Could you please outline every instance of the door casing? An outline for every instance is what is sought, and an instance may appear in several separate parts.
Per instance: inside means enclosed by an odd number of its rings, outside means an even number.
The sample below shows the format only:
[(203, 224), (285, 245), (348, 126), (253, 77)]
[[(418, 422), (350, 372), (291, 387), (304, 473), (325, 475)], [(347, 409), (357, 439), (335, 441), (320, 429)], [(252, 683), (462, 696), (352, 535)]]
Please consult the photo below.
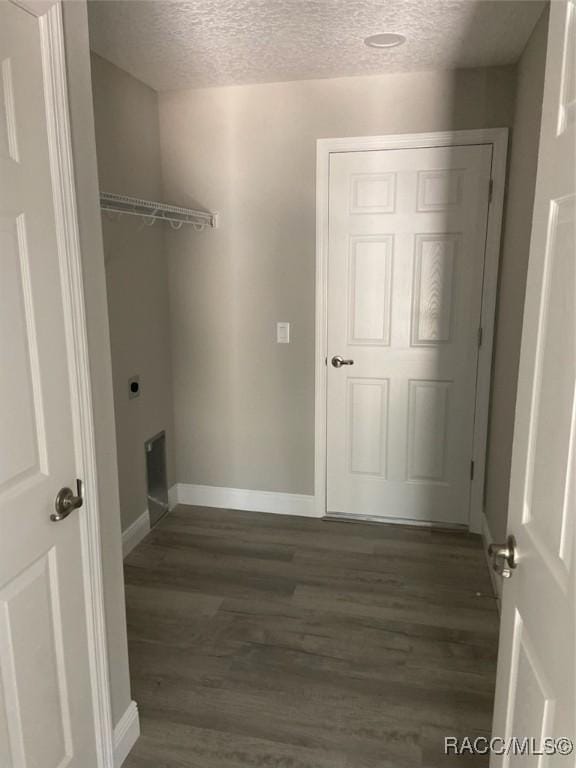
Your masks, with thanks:
[(331, 153), (488, 144), (492, 145), (492, 191), (487, 224), (481, 316), (482, 343), (479, 349), (473, 443), (474, 474), (471, 483), (469, 530), (475, 533), (481, 533), (482, 519), (494, 329), (506, 169), (508, 128), (487, 129), (362, 137), (323, 139), (317, 140), (316, 197), (316, 293), (315, 368), (315, 501), (317, 517), (326, 516), (327, 398), (327, 335), (328, 329), (327, 296), (328, 287), (329, 167)]
[(38, 19), (42, 51), (50, 165), (53, 188), (55, 218), (69, 365), (69, 375), (74, 432), (73, 437), (77, 474), (84, 482), (84, 512), (81, 516), (81, 536), (87, 633), (88, 637), (95, 734), (98, 753), (98, 768), (114, 768), (113, 732), (105, 619), (95, 438), (82, 265), (70, 125), (62, 0), (9, 0)]

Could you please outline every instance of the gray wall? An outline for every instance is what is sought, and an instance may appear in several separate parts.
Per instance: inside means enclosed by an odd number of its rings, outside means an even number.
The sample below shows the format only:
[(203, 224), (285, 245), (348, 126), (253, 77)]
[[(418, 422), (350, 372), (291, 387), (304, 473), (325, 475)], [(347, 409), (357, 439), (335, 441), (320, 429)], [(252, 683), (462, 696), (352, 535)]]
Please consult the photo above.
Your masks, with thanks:
[[(167, 432), (169, 482), (172, 477), (173, 420), (167, 273), (163, 224), (148, 226), (139, 218), (128, 216), (113, 220), (103, 215), (103, 228), (111, 341), (122, 526), (123, 531), (147, 509), (144, 442), (162, 430)], [(92, 78), (99, 176), (101, 190), (156, 200), (161, 197), (160, 155), (157, 94), (147, 86), (102, 58), (92, 54)], [(128, 380), (135, 375), (140, 375), (141, 395), (133, 400), (128, 398)]]
[(507, 512), (516, 393), (525, 288), (531, 230), (532, 214), (536, 175), (546, 51), (548, 14), (547, 9), (536, 26), (518, 65), (518, 76), (509, 170), (507, 202), (505, 211), (503, 245), (501, 259), (491, 407), (485, 509), (492, 536), (498, 540), (504, 540), (506, 534)]
[[(402, 74), (170, 92), (160, 94), (160, 129), (164, 187), (168, 197), (185, 203), (195, 201), (221, 213), (221, 229), (198, 234), (188, 229), (166, 235), (169, 268), (176, 428), (176, 476), (179, 482), (311, 494), (314, 488), (315, 172), (316, 138), (506, 126), (512, 123), (515, 81), (514, 67), (451, 72)], [(275, 323), (279, 320), (292, 322), (292, 344), (275, 344)]]
[(104, 263), (99, 207), (91, 89), (86, 5), (71, 0), (64, 3), (64, 21), (69, 90), (72, 139), (85, 293), (85, 304), (91, 375), (98, 474), (99, 501), (106, 625), (113, 723), (117, 724), (131, 702), (128, 662), (118, 482), (112, 389), (112, 380)]

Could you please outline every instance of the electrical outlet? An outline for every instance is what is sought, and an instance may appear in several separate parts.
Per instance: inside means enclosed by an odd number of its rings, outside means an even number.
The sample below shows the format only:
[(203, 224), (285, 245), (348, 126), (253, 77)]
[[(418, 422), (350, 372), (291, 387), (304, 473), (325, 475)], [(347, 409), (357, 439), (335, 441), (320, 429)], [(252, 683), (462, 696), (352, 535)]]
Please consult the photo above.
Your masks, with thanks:
[(129, 394), (129, 398), (132, 399), (139, 397), (141, 389), (139, 376), (135, 376), (130, 378), (128, 384)]

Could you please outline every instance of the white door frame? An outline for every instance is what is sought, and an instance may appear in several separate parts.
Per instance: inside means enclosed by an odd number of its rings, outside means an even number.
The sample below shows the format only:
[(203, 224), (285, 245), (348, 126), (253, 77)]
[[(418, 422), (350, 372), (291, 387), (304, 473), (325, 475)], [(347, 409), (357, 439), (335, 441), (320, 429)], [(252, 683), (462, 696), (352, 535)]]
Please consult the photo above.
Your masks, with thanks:
[(473, 441), (474, 474), (471, 487), (469, 530), (480, 534), (482, 521), (486, 452), (495, 313), (496, 304), (508, 137), (508, 128), (487, 129), (327, 139), (318, 139), (317, 144), (316, 204), (316, 334), (315, 409), (315, 495), (316, 513), (320, 518), (326, 514), (327, 394), (327, 340), (328, 244), (329, 166), (331, 153), (410, 148), (421, 148), (491, 144), (493, 148), (492, 163), (492, 196), (488, 214), (481, 316), (483, 336), (479, 351)]
[(80, 513), (80, 522), (86, 618), (95, 733), (99, 768), (114, 768), (113, 734), (105, 620), (95, 441), (82, 268), (71, 140), (62, 10), (61, 0), (11, 0), (17, 5), (38, 19), (41, 41), (49, 152), (66, 337), (74, 434), (70, 436), (74, 443), (77, 476), (83, 479), (85, 491), (84, 503)]

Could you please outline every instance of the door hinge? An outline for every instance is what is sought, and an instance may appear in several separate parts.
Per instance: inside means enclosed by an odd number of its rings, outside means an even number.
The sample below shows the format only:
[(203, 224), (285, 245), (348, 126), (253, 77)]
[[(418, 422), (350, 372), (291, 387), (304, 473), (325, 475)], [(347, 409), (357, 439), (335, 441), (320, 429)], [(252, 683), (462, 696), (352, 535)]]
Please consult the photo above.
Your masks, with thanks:
[(478, 329), (478, 347), (480, 347), (482, 346), (483, 336), (483, 328), (481, 325)]
[(471, 460), (470, 465), (470, 479), (473, 480), (474, 478), (474, 472), (475, 464), (474, 460)]
[(491, 203), (493, 198), (493, 194), (494, 182), (492, 178), (491, 178), (489, 182), (488, 202)]

